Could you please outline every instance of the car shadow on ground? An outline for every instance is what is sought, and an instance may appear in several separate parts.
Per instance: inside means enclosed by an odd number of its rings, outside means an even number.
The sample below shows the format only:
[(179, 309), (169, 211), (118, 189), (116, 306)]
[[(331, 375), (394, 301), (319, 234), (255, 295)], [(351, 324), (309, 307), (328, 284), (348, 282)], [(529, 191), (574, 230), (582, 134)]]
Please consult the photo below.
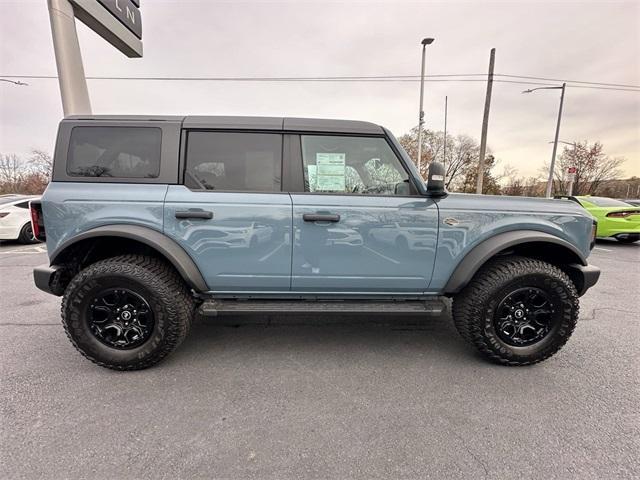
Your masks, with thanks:
[(596, 241), (596, 247), (609, 248), (640, 248), (640, 241), (632, 243), (622, 243), (615, 239), (611, 238), (597, 238)]
[(465, 343), (455, 329), (450, 314), (431, 317), (407, 316), (384, 316), (364, 317), (360, 315), (332, 315), (328, 317), (320, 314), (292, 315), (239, 317), (235, 316), (197, 319), (189, 336), (178, 350), (168, 358), (166, 362), (177, 363), (200, 361), (208, 357), (214, 359), (219, 356), (259, 357), (279, 358), (284, 360), (295, 354), (307, 352), (324, 356), (353, 357), (383, 354), (389, 358), (415, 356), (445, 359), (449, 361), (466, 363), (482, 361), (480, 354), (471, 346)]

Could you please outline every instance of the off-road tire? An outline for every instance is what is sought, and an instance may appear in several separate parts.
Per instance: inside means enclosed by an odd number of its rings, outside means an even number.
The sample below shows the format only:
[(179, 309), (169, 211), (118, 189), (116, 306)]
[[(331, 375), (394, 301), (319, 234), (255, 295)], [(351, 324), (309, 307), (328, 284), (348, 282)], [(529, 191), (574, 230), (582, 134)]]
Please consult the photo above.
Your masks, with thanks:
[(21, 229), (19, 234), (18, 241), (23, 244), (34, 244), (40, 242), (33, 235), (33, 231), (30, 223), (26, 223)]
[[(471, 282), (453, 299), (453, 316), (456, 328), (462, 337), (478, 349), (485, 357), (494, 362), (510, 366), (521, 366), (535, 364), (552, 356), (567, 342), (577, 323), (579, 312), (578, 294), (574, 285), (567, 275), (560, 269), (546, 262), (529, 258), (513, 256), (495, 258), (486, 264), (475, 274)], [(511, 292), (524, 287), (533, 287), (541, 289), (551, 297), (555, 306), (554, 325), (547, 335), (537, 342), (528, 346), (513, 346), (502, 340), (497, 333), (494, 323), (494, 314), (499, 302)]]
[[(184, 281), (170, 265), (160, 259), (138, 255), (122, 255), (97, 262), (80, 271), (70, 282), (64, 293), (61, 310), (63, 326), (67, 335), (72, 343), (80, 353), (93, 362), (103, 367), (118, 370), (135, 370), (147, 368), (157, 363), (179, 346), (189, 332), (195, 313), (195, 302)], [(148, 340), (135, 348), (123, 350), (110, 347), (101, 342), (91, 331), (86, 315), (88, 302), (93, 298), (95, 292), (108, 287), (127, 288), (142, 296), (148, 303), (154, 315), (154, 324)]]

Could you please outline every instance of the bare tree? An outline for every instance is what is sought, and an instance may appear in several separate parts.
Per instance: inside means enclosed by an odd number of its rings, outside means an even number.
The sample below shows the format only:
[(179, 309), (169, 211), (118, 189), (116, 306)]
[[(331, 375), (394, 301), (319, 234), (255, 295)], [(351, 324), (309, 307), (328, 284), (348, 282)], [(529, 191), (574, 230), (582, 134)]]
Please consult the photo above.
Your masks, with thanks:
[(459, 185), (461, 180), (466, 174), (468, 169), (472, 166), (477, 165), (479, 157), (479, 145), (476, 140), (467, 135), (458, 135), (451, 146), (448, 144), (448, 151), (446, 164), (446, 186), (448, 189)]
[[(434, 160), (445, 163), (445, 179), (446, 188), (455, 191), (472, 191), (469, 182), (476, 178), (477, 174), (476, 170), (479, 159), (479, 144), (475, 139), (467, 135), (447, 136), (445, 140), (443, 132), (439, 131), (424, 130), (422, 137), (422, 148), (421, 177), (426, 179), (429, 165)], [(418, 128), (414, 127), (409, 133), (399, 137), (399, 142), (414, 161), (417, 155), (417, 140)], [(485, 179), (491, 184), (490, 193), (495, 193), (500, 190), (495, 178), (491, 178), (491, 170), (496, 163), (492, 156), (491, 161), (487, 161)], [(446, 140), (446, 159), (445, 156), (445, 142)]]
[(0, 154), (0, 193), (18, 193), (20, 185), (24, 178), (24, 168), (23, 164), (18, 156), (14, 154)]
[(45, 152), (38, 150), (33, 150), (30, 159), (25, 161), (15, 154), (0, 154), (0, 194), (9, 193), (32, 194), (39, 194), (43, 192), (50, 179), (51, 173), (52, 161), (50, 155)]
[(44, 177), (48, 181), (50, 180), (53, 166), (53, 162), (52, 158), (50, 154), (42, 150), (36, 149), (31, 150), (31, 155), (27, 163), (31, 171)]
[[(571, 147), (565, 147), (556, 164), (556, 169), (554, 173), (554, 192), (559, 193), (567, 193), (569, 183), (566, 177), (567, 167), (576, 167), (576, 172), (573, 190), (573, 195), (593, 195), (597, 193), (603, 182), (619, 178), (622, 174), (621, 167), (626, 159), (618, 157), (611, 157), (605, 154), (603, 145), (597, 141), (591, 145), (587, 140), (581, 142), (577, 142)], [(548, 172), (548, 163), (544, 168)]]

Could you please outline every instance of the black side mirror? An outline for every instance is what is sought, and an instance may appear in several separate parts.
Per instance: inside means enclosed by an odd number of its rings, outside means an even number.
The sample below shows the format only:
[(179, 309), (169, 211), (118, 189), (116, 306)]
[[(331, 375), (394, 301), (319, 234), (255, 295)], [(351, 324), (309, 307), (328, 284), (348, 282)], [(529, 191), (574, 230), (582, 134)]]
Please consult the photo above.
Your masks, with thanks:
[(445, 169), (443, 164), (438, 162), (432, 162), (429, 166), (427, 184), (427, 192), (429, 196), (436, 197), (441, 197), (446, 195), (447, 193), (445, 189)]

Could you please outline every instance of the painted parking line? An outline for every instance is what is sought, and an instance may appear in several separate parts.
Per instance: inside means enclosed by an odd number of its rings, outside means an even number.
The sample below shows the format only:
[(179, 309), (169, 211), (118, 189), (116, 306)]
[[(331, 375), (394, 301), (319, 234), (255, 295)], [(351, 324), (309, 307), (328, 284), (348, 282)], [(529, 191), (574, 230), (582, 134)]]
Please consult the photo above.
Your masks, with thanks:
[(594, 250), (598, 250), (608, 252), (612, 252), (613, 250), (603, 248), (599, 247), (594, 247)]
[(27, 254), (35, 254), (46, 253), (47, 251), (45, 246), (24, 246), (22, 247), (16, 247), (10, 248), (5, 250), (4, 248), (0, 250), (0, 255), (5, 255), (14, 254), (18, 255)]
[(364, 248), (365, 249), (386, 260), (395, 264), (400, 264), (400, 262), (392, 258), (386, 256), (369, 247), (365, 245)]
[(273, 250), (262, 257), (257, 261), (262, 262), (268, 259), (284, 246), (285, 246), (286, 242), (283, 242)]

